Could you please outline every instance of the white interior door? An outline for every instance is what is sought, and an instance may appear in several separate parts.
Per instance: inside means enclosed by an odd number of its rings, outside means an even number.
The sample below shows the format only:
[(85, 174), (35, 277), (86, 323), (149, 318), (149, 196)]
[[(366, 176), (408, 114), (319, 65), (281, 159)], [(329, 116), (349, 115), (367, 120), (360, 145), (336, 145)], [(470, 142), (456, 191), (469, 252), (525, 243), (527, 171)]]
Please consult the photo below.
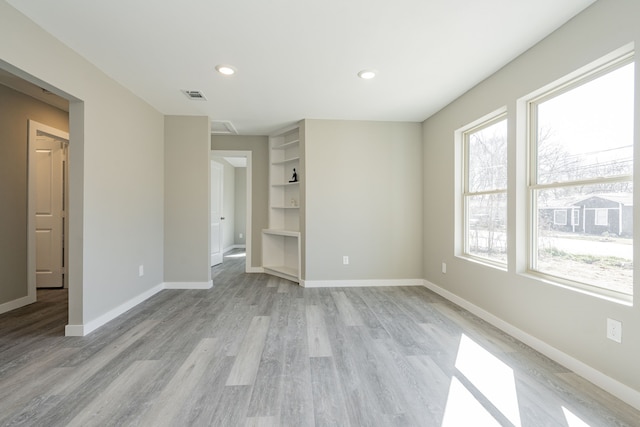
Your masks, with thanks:
[(211, 265), (213, 266), (222, 263), (223, 259), (222, 234), (222, 226), (221, 221), (225, 220), (222, 215), (223, 195), (223, 165), (212, 160), (211, 163), (211, 207), (210, 211), (211, 217)]
[(64, 287), (64, 217), (65, 213), (64, 194), (64, 178), (66, 145), (67, 141), (41, 132), (37, 132), (35, 146), (35, 201), (36, 283), (36, 287)]

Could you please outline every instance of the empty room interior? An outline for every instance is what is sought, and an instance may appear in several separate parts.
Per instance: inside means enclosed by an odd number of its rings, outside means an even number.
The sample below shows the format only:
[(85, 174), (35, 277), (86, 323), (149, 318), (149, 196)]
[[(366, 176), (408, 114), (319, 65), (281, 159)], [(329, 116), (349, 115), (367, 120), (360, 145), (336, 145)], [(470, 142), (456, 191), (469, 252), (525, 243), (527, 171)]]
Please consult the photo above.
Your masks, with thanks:
[(640, 38), (640, 3), (636, 0), (504, 0), (294, 1), (104, 2), (1, 0), (0, 5), (0, 341), (0, 425), (439, 426), (640, 426), (640, 324), (634, 231), (635, 175), (640, 176), (640, 96), (635, 44)]

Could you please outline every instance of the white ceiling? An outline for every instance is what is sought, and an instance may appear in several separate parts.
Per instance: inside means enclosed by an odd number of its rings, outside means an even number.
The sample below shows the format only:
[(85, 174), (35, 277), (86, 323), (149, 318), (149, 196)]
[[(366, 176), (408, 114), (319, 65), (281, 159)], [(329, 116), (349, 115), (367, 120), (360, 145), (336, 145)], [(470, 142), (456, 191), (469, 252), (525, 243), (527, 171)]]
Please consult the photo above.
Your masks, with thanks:
[[(546, 36), (595, 0), (208, 0), (121, 0), (99, 1), (73, 0), (6, 0), (38, 24), (164, 114), (207, 115), (213, 120), (231, 122), (240, 134), (266, 134), (303, 118), (363, 120), (422, 121), (474, 86)], [(217, 64), (230, 64), (238, 70), (233, 77), (225, 77), (214, 71)], [(189, 101), (181, 90), (198, 90), (205, 94), (207, 101)], [(356, 73), (367, 68), (378, 70), (378, 76), (372, 81), (360, 80)]]
[(225, 160), (234, 167), (246, 167), (247, 165), (247, 158), (245, 157), (224, 157)]

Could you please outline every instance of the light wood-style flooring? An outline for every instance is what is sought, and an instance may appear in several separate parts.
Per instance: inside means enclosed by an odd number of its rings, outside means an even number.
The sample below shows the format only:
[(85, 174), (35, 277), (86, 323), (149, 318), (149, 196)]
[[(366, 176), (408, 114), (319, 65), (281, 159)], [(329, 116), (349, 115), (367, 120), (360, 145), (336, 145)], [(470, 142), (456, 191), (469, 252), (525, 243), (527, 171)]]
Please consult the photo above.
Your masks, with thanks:
[(242, 253), (235, 251), (225, 258), (224, 266), (212, 268), (215, 287), (210, 290), (165, 290), (86, 337), (63, 337), (67, 309), (65, 290), (40, 291), (38, 303), (0, 316), (0, 426), (450, 426), (454, 427), (501, 426), (640, 426), (640, 413), (552, 361), (423, 287), (304, 289), (290, 282), (261, 274), (245, 274)]

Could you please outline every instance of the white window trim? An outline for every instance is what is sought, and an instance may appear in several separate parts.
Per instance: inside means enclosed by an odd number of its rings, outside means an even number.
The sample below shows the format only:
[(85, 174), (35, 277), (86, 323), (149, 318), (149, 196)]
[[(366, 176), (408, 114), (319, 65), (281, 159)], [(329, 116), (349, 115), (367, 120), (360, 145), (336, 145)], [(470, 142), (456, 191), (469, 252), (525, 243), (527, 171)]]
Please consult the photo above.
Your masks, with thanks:
[[(554, 225), (567, 225), (567, 210), (566, 208), (564, 209), (554, 209), (553, 214), (554, 218), (553, 219)], [(557, 214), (560, 214), (558, 213), (564, 214), (564, 221), (562, 222), (557, 219)]]
[(507, 120), (507, 113), (506, 106), (479, 119), (465, 127), (456, 131), (456, 139), (459, 143), (461, 147), (462, 157), (461, 161), (462, 167), (462, 175), (461, 206), (462, 210), (461, 221), (462, 220), (460, 237), (461, 243), (461, 250), (458, 255), (464, 258), (490, 266), (506, 270), (507, 262), (493, 259), (472, 254), (469, 249), (469, 212), (467, 200), (474, 196), (501, 194), (507, 195), (507, 188), (473, 192), (469, 191), (469, 178), (468, 169), (469, 161), (468, 136), (483, 129), (487, 128), (503, 120)]
[(627, 305), (633, 304), (633, 295), (619, 292), (581, 282), (574, 281), (544, 273), (535, 269), (535, 255), (538, 250), (535, 234), (538, 228), (537, 201), (537, 192), (542, 189), (593, 184), (605, 182), (633, 182), (633, 175), (622, 175), (616, 177), (546, 184), (537, 184), (536, 170), (537, 172), (535, 138), (537, 127), (533, 106), (552, 98), (628, 64), (634, 61), (634, 45), (631, 43), (582, 68), (560, 80), (545, 86), (518, 101), (518, 115), (524, 113), (522, 120), (523, 128), (527, 130), (521, 134), (526, 142), (527, 164), (526, 182), (527, 190), (526, 204), (527, 230), (527, 247), (526, 263), (520, 273), (547, 283)]
[[(609, 226), (609, 209), (607, 208), (595, 208), (594, 211), (594, 225), (597, 226)], [(603, 221), (598, 221), (599, 217), (604, 211), (604, 223), (601, 222)]]

